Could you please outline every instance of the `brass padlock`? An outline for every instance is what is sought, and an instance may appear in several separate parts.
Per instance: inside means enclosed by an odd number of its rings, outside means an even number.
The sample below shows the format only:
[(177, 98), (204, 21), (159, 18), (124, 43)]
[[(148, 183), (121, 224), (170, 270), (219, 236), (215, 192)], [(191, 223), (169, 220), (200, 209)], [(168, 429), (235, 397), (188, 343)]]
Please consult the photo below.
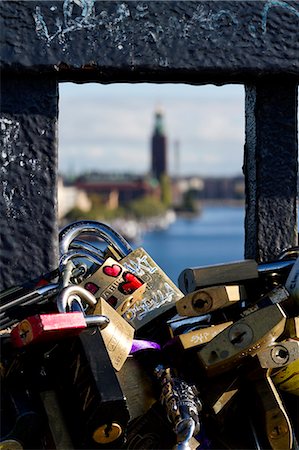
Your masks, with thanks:
[(258, 278), (257, 264), (255, 260), (246, 260), (242, 261), (239, 261), (228, 263), (184, 269), (179, 276), (178, 282), (180, 288), (185, 294), (193, 292), (198, 289), (199, 289), (211, 286), (231, 284), (237, 284), (242, 281), (246, 280), (250, 280)]
[(72, 241), (80, 235), (84, 233), (94, 234), (109, 244), (114, 250), (114, 257), (130, 272), (147, 284), (142, 300), (137, 301), (124, 313), (124, 318), (137, 330), (160, 314), (165, 312), (174, 306), (177, 300), (183, 296), (183, 294), (155, 262), (151, 258), (144, 249), (140, 248), (133, 250), (128, 243), (122, 236), (107, 225), (93, 221), (80, 221), (64, 228), (60, 234), (60, 251), (62, 255), (67, 252)]
[(129, 272), (121, 263), (110, 257), (103, 262), (103, 263), (99, 268), (82, 282), (81, 286), (93, 293), (96, 299), (102, 298), (105, 300), (115, 308), (120, 315), (124, 314), (136, 301), (141, 300), (146, 288), (146, 283), (130, 272)]
[(186, 316), (195, 316), (209, 313), (217, 309), (227, 307), (246, 298), (246, 292), (243, 285), (224, 285), (220, 286), (208, 287), (204, 289), (200, 289), (186, 295), (176, 303), (176, 308), (179, 315)]
[(238, 364), (245, 357), (254, 355), (262, 348), (270, 344), (283, 333), (286, 320), (286, 316), (279, 304), (274, 305), (258, 310), (234, 323), (215, 337), (198, 352), (199, 359), (209, 374), (213, 375), (228, 370)]
[(289, 450), (293, 448), (293, 431), (289, 416), (278, 393), (276, 388), (269, 375), (269, 370), (261, 369), (256, 360), (252, 360), (252, 365), (253, 369), (248, 370), (246, 377), (252, 390), (252, 394), (256, 393), (257, 397), (257, 402), (255, 405), (255, 420), (258, 421), (258, 425), (262, 434), (268, 439), (268, 445), (273, 450)]
[(216, 336), (225, 329), (233, 324), (233, 321), (223, 323), (209, 326), (210, 327), (199, 328), (199, 329), (178, 335), (177, 338), (181, 346), (185, 350), (187, 350), (198, 347), (205, 344), (209, 342)]
[[(264, 285), (268, 278), (271, 279), (275, 275), (278, 279), (282, 278), (284, 283), (286, 277), (285, 273), (290, 271), (294, 265), (294, 259), (286, 260), (280, 260), (259, 264), (254, 260), (246, 259), (248, 260), (244, 260), (207, 266), (188, 268), (184, 269), (179, 276), (179, 286), (182, 291), (187, 294), (201, 288), (212, 286), (227, 284), (237, 284), (240, 282), (254, 280), (262, 280)], [(279, 278), (278, 273), (283, 276)]]

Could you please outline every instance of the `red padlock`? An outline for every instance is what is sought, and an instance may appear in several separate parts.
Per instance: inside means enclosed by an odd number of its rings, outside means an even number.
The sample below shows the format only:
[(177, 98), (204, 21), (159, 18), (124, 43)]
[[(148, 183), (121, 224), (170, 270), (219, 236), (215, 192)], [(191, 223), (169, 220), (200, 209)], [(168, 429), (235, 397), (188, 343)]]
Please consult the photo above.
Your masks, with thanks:
[(15, 328), (11, 331), (11, 341), (14, 346), (19, 348), (33, 343), (44, 342), (50, 340), (56, 340), (67, 337), (77, 335), (88, 326), (98, 326), (103, 330), (109, 323), (109, 317), (101, 315), (93, 316), (86, 316), (81, 312), (69, 312), (67, 313), (39, 314), (27, 318), (18, 323)]

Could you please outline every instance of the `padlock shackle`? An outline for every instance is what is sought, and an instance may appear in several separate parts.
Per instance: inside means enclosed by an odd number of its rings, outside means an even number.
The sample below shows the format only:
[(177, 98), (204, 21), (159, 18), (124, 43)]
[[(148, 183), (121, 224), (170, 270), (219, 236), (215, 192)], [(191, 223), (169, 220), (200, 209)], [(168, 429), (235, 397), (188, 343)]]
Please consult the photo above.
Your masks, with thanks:
[(60, 254), (62, 255), (68, 251), (71, 243), (74, 239), (83, 233), (93, 233), (97, 235), (109, 244), (114, 246), (119, 253), (124, 257), (131, 253), (132, 249), (128, 242), (118, 233), (106, 224), (95, 221), (82, 220), (68, 225), (64, 228), (63, 228), (59, 234), (59, 242)]
[(90, 261), (99, 265), (101, 265), (105, 262), (104, 258), (99, 255), (94, 254), (96, 253), (91, 253), (90, 251), (82, 249), (73, 249), (69, 250), (61, 256), (59, 264), (59, 270), (61, 274), (69, 261), (78, 258), (84, 259), (84, 258), (89, 260)]
[(97, 302), (96, 298), (94, 297), (92, 293), (81, 287), (77, 285), (70, 285), (70, 286), (63, 288), (58, 295), (56, 299), (57, 308), (60, 313), (65, 313), (68, 305), (71, 300), (76, 296), (83, 300), (91, 306), (94, 306)]
[(104, 261), (104, 258), (105, 260), (103, 251), (100, 249), (98, 249), (90, 243), (83, 240), (82, 240), (77, 239), (70, 242), (70, 249), (85, 250), (86, 250), (97, 257), (103, 258)]

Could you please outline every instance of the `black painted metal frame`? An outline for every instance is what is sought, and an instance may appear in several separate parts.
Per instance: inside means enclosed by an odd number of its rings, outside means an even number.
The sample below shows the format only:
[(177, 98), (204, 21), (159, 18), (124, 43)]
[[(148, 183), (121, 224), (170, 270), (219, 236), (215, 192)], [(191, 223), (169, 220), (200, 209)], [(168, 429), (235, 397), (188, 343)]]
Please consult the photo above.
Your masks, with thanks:
[(5, 288), (54, 268), (57, 264), (57, 151), (58, 83), (64, 81), (109, 83), (116, 82), (175, 82), (199, 84), (242, 83), (246, 90), (246, 128), (244, 162), (246, 190), (245, 257), (259, 260), (272, 259), (284, 248), (297, 243), (297, 98), (299, 69), (298, 2), (289, 0), (151, 1), (98, 1), (94, 0), (16, 1), (8, 0), (0, 4), (1, 54), (1, 108), (0, 123), (2, 139), (1, 144), (1, 271), (0, 288)]

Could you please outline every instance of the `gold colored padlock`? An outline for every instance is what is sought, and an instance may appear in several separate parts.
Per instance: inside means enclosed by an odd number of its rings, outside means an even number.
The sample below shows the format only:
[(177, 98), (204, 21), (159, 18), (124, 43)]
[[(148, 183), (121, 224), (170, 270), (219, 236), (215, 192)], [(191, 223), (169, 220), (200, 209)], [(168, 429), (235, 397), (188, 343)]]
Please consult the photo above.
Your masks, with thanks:
[(274, 305), (261, 309), (239, 320), (224, 330), (203, 347), (198, 353), (199, 359), (207, 371), (211, 375), (216, 374), (228, 370), (241, 362), (244, 357), (254, 355), (262, 348), (272, 343), (276, 338), (282, 334), (284, 329), (286, 318), (285, 314), (279, 304)]
[(258, 267), (256, 261), (248, 259), (246, 260), (214, 265), (191, 268), (187, 268), (180, 273), (178, 281), (180, 289), (186, 294), (193, 292), (196, 290), (211, 286), (231, 284), (236, 284), (245, 280), (258, 279)]
[(187, 333), (184, 333), (178, 336), (179, 341), (183, 349), (185, 350), (197, 347), (205, 344), (209, 342), (216, 336), (225, 329), (233, 324), (231, 321), (220, 324), (209, 326), (211, 327), (200, 328), (197, 330), (191, 331)]
[(135, 302), (124, 314), (124, 318), (137, 330), (156, 317), (172, 308), (179, 299), (183, 297), (183, 294), (150, 256), (141, 246), (124, 257), (120, 261), (123, 266), (147, 284), (145, 292), (141, 300)]
[(134, 328), (126, 321), (102, 298), (100, 298), (94, 310), (94, 314), (100, 314), (108, 317), (110, 321), (106, 329), (100, 331), (112, 364), (116, 371), (120, 370), (125, 362), (131, 350), (134, 336)]
[(246, 298), (246, 294), (244, 286), (240, 285), (224, 285), (220, 286), (217, 286), (200, 289), (186, 295), (176, 303), (176, 308), (179, 315), (186, 316), (195, 316), (208, 313), (218, 309), (227, 307)]
[(274, 384), (269, 375), (271, 371), (262, 369), (256, 365), (255, 369), (248, 373), (247, 377), (258, 397), (258, 411), (261, 415), (262, 420), (268, 440), (272, 450), (291, 450), (293, 443), (293, 432), (290, 420), (280, 397)]
[(123, 314), (137, 301), (142, 299), (147, 285), (135, 275), (127, 270), (121, 263), (110, 257), (96, 270), (96, 271), (82, 282), (80, 286), (93, 293), (96, 299), (102, 298), (110, 303), (116, 310), (119, 314)]

